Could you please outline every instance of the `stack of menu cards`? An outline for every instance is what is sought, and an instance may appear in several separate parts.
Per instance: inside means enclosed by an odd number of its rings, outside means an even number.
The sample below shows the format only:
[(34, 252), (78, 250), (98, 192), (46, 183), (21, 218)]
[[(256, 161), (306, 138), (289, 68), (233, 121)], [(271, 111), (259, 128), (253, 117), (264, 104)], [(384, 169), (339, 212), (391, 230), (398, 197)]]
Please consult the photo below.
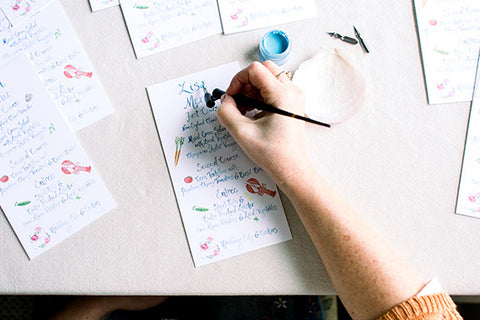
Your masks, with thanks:
[(10, 223), (29, 258), (33, 258), (51, 248), (115, 207), (115, 203), (98, 174), (95, 167), (77, 141), (72, 132), (84, 128), (114, 111), (106, 95), (61, 6), (57, 0), (19, 1), (0, 0), (0, 7), (0, 144), (0, 207)]
[(112, 113), (113, 107), (108, 99), (95, 71), (71, 26), (58, 0), (51, 0), (38, 11), (30, 10), (20, 19), (16, 19), (15, 11), (12, 7), (3, 5), (4, 2), (0, 1), (0, 5), (6, 15), (0, 14), (0, 65), (7, 63), (19, 55), (25, 54), (32, 63), (44, 86), (48, 91), (73, 131), (78, 131)]
[(20, 55), (8, 64), (0, 68), (0, 205), (28, 256), (32, 259), (54, 246), (115, 207), (115, 204), (93, 165), (79, 144), (41, 82), (29, 61), (24, 55)]

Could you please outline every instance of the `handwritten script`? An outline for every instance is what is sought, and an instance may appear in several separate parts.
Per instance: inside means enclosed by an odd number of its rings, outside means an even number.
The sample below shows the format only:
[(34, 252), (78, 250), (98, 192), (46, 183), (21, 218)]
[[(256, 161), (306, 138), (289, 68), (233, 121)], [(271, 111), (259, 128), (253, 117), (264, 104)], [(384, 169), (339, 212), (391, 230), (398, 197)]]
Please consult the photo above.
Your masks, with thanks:
[(281, 0), (218, 0), (218, 4), (224, 33), (226, 34), (244, 31), (301, 20), (316, 17), (316, 6), (314, 0), (303, 0), (299, 1)]

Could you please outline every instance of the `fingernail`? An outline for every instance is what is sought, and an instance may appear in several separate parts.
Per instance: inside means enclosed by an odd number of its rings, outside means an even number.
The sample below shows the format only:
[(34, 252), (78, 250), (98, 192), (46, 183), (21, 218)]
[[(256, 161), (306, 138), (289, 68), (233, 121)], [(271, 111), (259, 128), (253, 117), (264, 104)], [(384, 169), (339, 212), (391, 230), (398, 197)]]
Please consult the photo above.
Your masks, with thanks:
[(221, 103), (223, 103), (226, 98), (226, 94), (223, 94), (220, 99)]

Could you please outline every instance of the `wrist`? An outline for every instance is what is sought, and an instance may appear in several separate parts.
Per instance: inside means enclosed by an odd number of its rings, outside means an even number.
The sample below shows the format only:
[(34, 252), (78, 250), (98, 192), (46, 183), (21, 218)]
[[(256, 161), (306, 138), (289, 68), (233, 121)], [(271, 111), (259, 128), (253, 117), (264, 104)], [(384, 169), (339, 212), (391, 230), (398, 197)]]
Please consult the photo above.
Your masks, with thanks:
[(306, 184), (317, 172), (312, 163), (307, 159), (303, 161), (296, 161), (295, 165), (289, 166), (284, 166), (278, 169), (271, 173), (269, 172), (272, 178), (280, 189), (288, 195), (297, 190), (302, 189), (302, 186)]

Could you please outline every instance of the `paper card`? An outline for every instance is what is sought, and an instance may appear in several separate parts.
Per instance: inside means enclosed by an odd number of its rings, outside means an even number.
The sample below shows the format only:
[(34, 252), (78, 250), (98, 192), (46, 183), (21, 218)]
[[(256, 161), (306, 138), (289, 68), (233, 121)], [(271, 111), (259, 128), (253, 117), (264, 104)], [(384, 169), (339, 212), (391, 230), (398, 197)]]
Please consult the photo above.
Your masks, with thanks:
[(53, 1), (50, 5), (44, 8), (37, 16), (21, 26), (16, 28), (11, 28), (5, 18), (0, 17), (0, 64), (6, 63), (23, 52), (27, 55), (48, 91), (73, 131), (79, 130), (112, 113), (113, 108), (99, 81), (98, 76), (80, 44), (63, 10), (58, 1)]
[(218, 4), (224, 33), (226, 34), (244, 31), (301, 20), (317, 17), (315, 0), (302, 0), (298, 1), (284, 0), (218, 0)]
[(90, 0), (90, 2), (91, 8), (93, 12), (108, 8), (118, 5), (119, 5), (119, 0)]
[(477, 56), (480, 46), (480, 0), (415, 0), (415, 9), (423, 62), (425, 80), (429, 104), (448, 103), (466, 101), (471, 101), (472, 97), (475, 74)]
[(168, 167), (195, 265), (199, 266), (291, 239), (291, 235), (278, 191), (274, 183), (265, 172), (248, 158), (217, 119), (216, 108), (208, 109), (205, 104), (203, 86), (211, 90), (215, 88), (226, 88), (234, 75), (239, 69), (238, 63), (231, 63), (198, 73), (151, 86), (147, 88)]
[(480, 87), (480, 67), (477, 67), (475, 89), (471, 107), (465, 146), (462, 168), (456, 207), (456, 213), (459, 214), (480, 218)]
[(121, 7), (129, 32), (131, 41), (137, 58), (141, 58), (153, 54), (211, 36), (222, 32), (217, 6), (216, 0), (188, 1), (155, 1), (133, 0), (120, 0)]
[(24, 56), (18, 56), (14, 61), (0, 68), (0, 205), (30, 259), (34, 258), (62, 241), (115, 207), (115, 204), (97, 173), (96, 169), (79, 144), (38, 78), (28, 59)]
[(0, 0), (0, 7), (12, 26), (16, 27), (26, 22), (37, 14), (53, 0)]

